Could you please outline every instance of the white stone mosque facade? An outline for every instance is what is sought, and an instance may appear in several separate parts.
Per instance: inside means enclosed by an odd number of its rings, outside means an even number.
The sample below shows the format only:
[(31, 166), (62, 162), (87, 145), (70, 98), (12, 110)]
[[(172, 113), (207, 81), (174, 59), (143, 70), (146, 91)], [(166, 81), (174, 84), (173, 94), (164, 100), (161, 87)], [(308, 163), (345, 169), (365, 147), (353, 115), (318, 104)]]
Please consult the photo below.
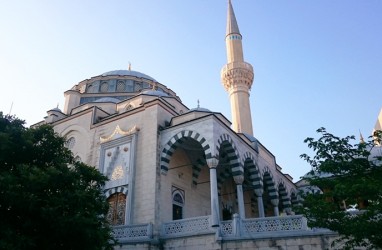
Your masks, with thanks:
[(328, 246), (331, 233), (309, 229), (304, 218), (293, 213), (293, 205), (297, 204), (297, 190), (290, 175), (283, 173), (272, 153), (254, 137), (253, 132), (249, 96), (254, 77), (252, 65), (244, 61), (242, 38), (230, 0), (228, 6), (226, 39), (227, 61), (221, 72), (222, 83), (229, 96), (232, 116), (231, 121), (220, 113), (199, 107), (190, 110), (171, 89), (145, 74), (131, 70), (115, 70), (81, 81), (65, 92), (65, 105), (63, 111), (57, 108), (47, 111), (48, 115), (42, 123), (50, 123), (56, 132), (67, 138), (67, 146), (78, 160), (94, 167), (109, 178), (105, 188), (105, 195), (111, 206), (107, 218), (114, 228), (113, 234), (119, 242), (115, 249), (301, 249), (323, 249)]

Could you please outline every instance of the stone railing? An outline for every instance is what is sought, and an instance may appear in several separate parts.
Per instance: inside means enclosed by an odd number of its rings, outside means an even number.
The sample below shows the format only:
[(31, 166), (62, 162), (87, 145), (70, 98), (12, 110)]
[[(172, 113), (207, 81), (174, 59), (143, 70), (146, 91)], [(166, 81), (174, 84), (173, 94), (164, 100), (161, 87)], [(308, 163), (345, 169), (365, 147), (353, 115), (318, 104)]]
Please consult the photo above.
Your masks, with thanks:
[(121, 226), (114, 226), (112, 232), (113, 236), (117, 241), (122, 243), (125, 242), (141, 242), (150, 241), (152, 238), (153, 232), (153, 228), (151, 223), (149, 224), (125, 225)]
[(187, 219), (177, 220), (169, 222), (163, 223), (162, 226), (161, 236), (165, 238), (183, 236), (187, 236), (203, 234), (214, 233), (214, 229), (210, 226), (210, 216), (204, 216), (200, 217), (196, 217)]
[(222, 237), (234, 237), (261, 236), (265, 234), (277, 232), (280, 233), (286, 233), (300, 231), (309, 231), (307, 225), (307, 221), (303, 216), (299, 215), (280, 217), (268, 217), (260, 218), (244, 219), (240, 219), (236, 213), (232, 221), (225, 221), (221, 222), (220, 232)]

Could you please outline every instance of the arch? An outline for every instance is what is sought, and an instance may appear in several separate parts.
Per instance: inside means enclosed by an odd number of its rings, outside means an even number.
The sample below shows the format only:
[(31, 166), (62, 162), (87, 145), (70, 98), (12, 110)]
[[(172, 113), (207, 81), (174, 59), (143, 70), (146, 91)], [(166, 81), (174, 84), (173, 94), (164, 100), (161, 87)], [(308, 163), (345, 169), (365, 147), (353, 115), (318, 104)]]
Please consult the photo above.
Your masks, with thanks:
[(195, 164), (192, 165), (192, 185), (195, 186), (197, 185), (197, 181), (199, 177), (202, 167), (206, 165), (206, 161), (203, 159), (197, 159)]
[(258, 198), (256, 197), (261, 197), (263, 193), (263, 182), (261, 178), (260, 172), (256, 164), (253, 155), (248, 152), (247, 151), (244, 155), (243, 160), (244, 169), (245, 173), (245, 182), (249, 187), (249, 195), (250, 195), (245, 202), (249, 202), (251, 207), (251, 212), (253, 216), (256, 213), (254, 212), (258, 210)]
[(194, 131), (188, 130), (183, 130), (172, 137), (164, 146), (161, 156), (161, 169), (162, 173), (167, 173), (169, 166), (170, 159), (174, 152), (178, 147), (178, 146), (184, 142), (186, 138), (190, 138), (195, 140), (195, 141), (199, 142), (204, 152), (206, 159), (210, 159), (212, 157), (211, 154), (211, 149), (205, 138), (203, 137), (198, 133)]
[(280, 208), (286, 212), (288, 213), (290, 212), (291, 204), (290, 198), (288, 196), (287, 190), (286, 190), (284, 182), (282, 180), (279, 182), (278, 189), (278, 193), (280, 198), (279, 207)]
[(126, 195), (127, 197), (128, 193), (128, 188), (123, 186), (119, 186), (119, 187), (112, 188), (104, 191), (105, 197), (108, 198), (112, 195), (116, 193), (122, 193)]
[(291, 203), (292, 207), (297, 206), (299, 204), (298, 199), (297, 193), (296, 191), (292, 189), (291, 192)]
[(90, 132), (85, 129), (85, 128), (78, 125), (69, 125), (69, 126), (63, 129), (60, 133), (60, 135), (68, 139), (73, 138), (71, 137), (75, 138), (75, 140), (71, 142), (73, 143), (71, 149), (70, 149), (74, 155), (80, 156), (82, 161), (88, 164), (93, 165), (97, 165), (99, 164), (95, 163), (88, 162), (86, 151), (88, 151), (85, 149), (89, 149), (90, 145), (90, 141), (86, 135)]
[(134, 107), (135, 106), (131, 103), (128, 103), (125, 107), (125, 111), (128, 111), (133, 109)]
[(263, 182), (261, 178), (259, 169), (258, 168), (255, 163), (253, 156), (247, 152), (245, 155), (246, 158), (244, 160), (244, 168), (248, 171), (249, 175), (249, 179), (251, 187), (252, 188), (255, 190), (257, 196), (261, 196), (263, 188)]
[(263, 180), (264, 186), (266, 186), (268, 190), (269, 194), (269, 199), (270, 197), (271, 201), (276, 201), (277, 203), (279, 196), (278, 198), (278, 193), (275, 187), (275, 184), (273, 180), (273, 177), (269, 170), (265, 169), (263, 172)]
[(227, 155), (228, 160), (232, 172), (232, 176), (237, 176), (244, 175), (244, 170), (239, 160), (239, 154), (235, 144), (234, 143), (231, 137), (227, 134), (223, 134), (219, 137), (218, 141), (218, 145), (216, 147), (217, 151), (220, 155), (221, 150), (223, 150)]
[(227, 180), (230, 176), (230, 172), (228, 168), (224, 168), (221, 172), (220, 170), (219, 176), (217, 178), (218, 193), (220, 196), (221, 192), (222, 186), (225, 180)]

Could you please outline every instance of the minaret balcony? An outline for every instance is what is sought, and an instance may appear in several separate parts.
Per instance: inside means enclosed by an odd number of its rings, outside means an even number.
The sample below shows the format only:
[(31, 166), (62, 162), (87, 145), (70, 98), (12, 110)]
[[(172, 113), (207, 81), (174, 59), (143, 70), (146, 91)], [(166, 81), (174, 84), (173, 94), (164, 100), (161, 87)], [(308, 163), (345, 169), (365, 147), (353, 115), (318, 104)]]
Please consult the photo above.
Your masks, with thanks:
[(248, 63), (244, 62), (232, 62), (227, 64), (222, 68), (221, 73), (221, 80), (223, 85), (227, 91), (232, 87), (236, 85), (244, 85), (248, 90), (251, 88), (253, 81), (254, 77), (254, 73), (252, 65)]

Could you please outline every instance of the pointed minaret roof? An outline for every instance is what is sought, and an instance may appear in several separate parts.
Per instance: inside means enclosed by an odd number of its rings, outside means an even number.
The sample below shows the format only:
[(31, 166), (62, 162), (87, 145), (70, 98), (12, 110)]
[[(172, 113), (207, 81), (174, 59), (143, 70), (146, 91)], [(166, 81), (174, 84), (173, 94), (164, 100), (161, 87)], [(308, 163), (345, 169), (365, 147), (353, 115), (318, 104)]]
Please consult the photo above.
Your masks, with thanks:
[(359, 131), (360, 135), (360, 144), (363, 143), (364, 145), (365, 141), (361, 132), (362, 131)]
[(240, 34), (239, 28), (237, 23), (233, 8), (231, 2), (231, 0), (228, 0), (228, 8), (227, 19), (226, 36), (233, 33), (238, 34)]

